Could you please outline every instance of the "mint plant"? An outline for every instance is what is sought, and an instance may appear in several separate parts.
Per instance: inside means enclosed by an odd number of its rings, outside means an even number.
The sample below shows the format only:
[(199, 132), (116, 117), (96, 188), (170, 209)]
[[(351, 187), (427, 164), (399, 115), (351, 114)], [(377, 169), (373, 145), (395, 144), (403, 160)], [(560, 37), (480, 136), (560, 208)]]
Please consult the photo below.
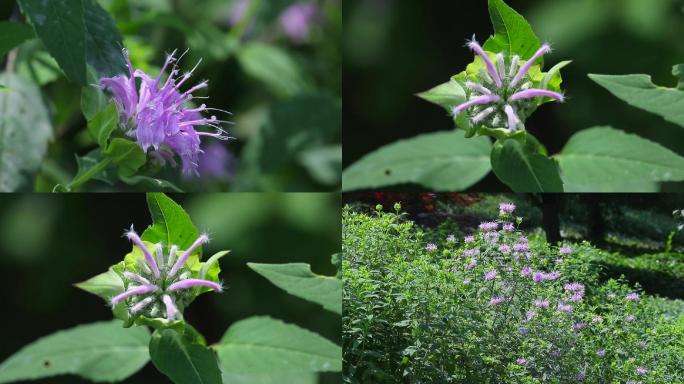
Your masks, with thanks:
[[(545, 72), (543, 56), (552, 50), (549, 44), (541, 42), (525, 18), (501, 0), (488, 0), (488, 7), (495, 33), (481, 46), (474, 38), (465, 44), (476, 53), (476, 59), (448, 81), (417, 96), (445, 109), (455, 123), (456, 131), (426, 134), (387, 145), (367, 155), (347, 168), (343, 174), (343, 190), (376, 189), (393, 185), (410, 183), (440, 191), (459, 191), (471, 187), (492, 171), (503, 184), (516, 192), (594, 192), (659, 191), (660, 183), (684, 181), (684, 157), (652, 141), (604, 125), (576, 132), (560, 153), (550, 154), (545, 146), (531, 133), (538, 129), (550, 130), (554, 127), (532, 127), (527, 120), (539, 106), (551, 102), (565, 102), (562, 108), (572, 108), (572, 94), (565, 96), (561, 88), (562, 80), (560, 70), (571, 63), (563, 60)], [(631, 104), (659, 114), (672, 122), (681, 122), (682, 89), (657, 88), (645, 74), (619, 77), (589, 75), (595, 80)], [(681, 66), (676, 66), (674, 74), (681, 79)]]
[[(146, 196), (154, 222), (140, 235), (132, 228), (124, 232), (133, 249), (107, 271), (75, 286), (100, 297), (111, 307), (115, 320), (82, 325), (43, 337), (29, 344), (0, 364), (0, 383), (47, 377), (63, 374), (74, 374), (93, 381), (122, 381), (134, 374), (151, 360), (155, 367), (172, 382), (180, 384), (194, 383), (273, 382), (291, 382), (316, 383), (318, 372), (337, 372), (341, 370), (341, 348), (318, 334), (267, 316), (256, 316), (241, 320), (231, 325), (220, 340), (211, 345), (183, 316), (183, 312), (199, 295), (210, 292), (220, 294), (225, 287), (220, 279), (219, 260), (229, 252), (221, 251), (208, 258), (203, 258), (203, 248), (209, 241), (207, 234), (199, 234), (189, 217), (181, 207), (163, 194), (156, 193)], [(326, 310), (341, 315), (341, 280), (336, 277), (315, 275), (305, 263), (277, 264), (248, 263), (250, 268), (290, 294), (322, 306)]]

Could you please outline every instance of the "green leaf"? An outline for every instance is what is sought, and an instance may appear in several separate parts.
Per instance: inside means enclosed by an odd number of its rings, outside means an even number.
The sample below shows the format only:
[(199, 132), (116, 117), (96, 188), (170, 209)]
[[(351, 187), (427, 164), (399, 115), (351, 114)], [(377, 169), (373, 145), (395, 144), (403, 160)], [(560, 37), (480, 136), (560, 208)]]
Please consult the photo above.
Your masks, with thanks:
[(152, 361), (156, 368), (170, 378), (175, 384), (222, 384), (221, 376), (216, 357), (213, 351), (199, 344), (192, 343), (174, 330), (168, 329), (155, 332), (150, 342), (149, 353)]
[(88, 122), (88, 129), (90, 133), (101, 148), (106, 148), (111, 135), (118, 126), (119, 120), (119, 116), (117, 108), (114, 104), (110, 104), (98, 113)]
[(302, 263), (276, 264), (246, 263), (250, 268), (264, 277), (278, 287), (293, 295), (321, 305), (327, 310), (332, 311), (341, 315), (342, 309), (342, 284), (341, 280), (334, 277), (317, 275), (312, 272), (309, 264)]
[(0, 93), (0, 192), (10, 192), (15, 191), (30, 183), (26, 176), (37, 172), (47, 151), (47, 146), (53, 135), (48, 111), (42, 102), (42, 97), (39, 89), (34, 85), (13, 74), (5, 73), (0, 73), (0, 83), (6, 85), (9, 89)]
[(48, 1), (38, 0), (18, 0), (24, 12), (31, 22), (36, 32), (50, 53), (57, 61), (62, 69), (69, 79), (82, 85), (86, 84), (86, 45), (84, 12), (82, 0), (52, 0)]
[[(523, 16), (510, 7), (502, 0), (489, 0), (489, 11), (495, 33), (485, 44), (483, 48), (490, 52), (496, 53), (503, 52), (509, 55), (517, 54), (524, 59), (529, 59), (541, 46), (539, 39), (535, 34), (532, 28)], [(539, 62), (543, 62), (541, 58)]]
[(139, 370), (149, 361), (147, 347), (149, 340), (149, 333), (145, 328), (129, 329), (122, 328), (120, 320), (82, 325), (46, 336), (26, 346), (0, 364), (0, 384), (22, 380), (30, 380), (66, 374), (74, 374), (93, 381), (103, 382), (122, 381)]
[(684, 64), (678, 64), (673, 67), (673, 72), (672, 72), (675, 77), (679, 78), (678, 89), (684, 91)]
[(565, 183), (574, 191), (610, 192), (627, 191), (653, 191), (655, 182), (684, 181), (684, 158), (656, 143), (632, 134), (628, 134), (610, 127), (595, 127), (577, 133), (570, 139), (561, 153), (555, 157), (559, 161)]
[(497, 142), (491, 154), (491, 162), (494, 172), (500, 180), (510, 187), (515, 192), (563, 192), (563, 184), (559, 172), (558, 165), (555, 161), (544, 156), (515, 140), (507, 140), (502, 143)]
[(14, 22), (2, 21), (0, 24), (0, 58), (12, 49), (35, 36), (32, 29), (28, 25)]
[(262, 82), (276, 95), (282, 97), (292, 96), (306, 91), (311, 89), (310, 81), (306, 78), (296, 62), (286, 51), (273, 45), (255, 42), (244, 44), (237, 53), (237, 57), (239, 62), (246, 74)]
[(313, 148), (303, 151), (298, 157), (299, 162), (317, 182), (326, 185), (338, 185), (341, 183), (342, 163), (343, 151), (341, 145), (330, 145), (326, 146)]
[(141, 175), (127, 176), (120, 175), (120, 180), (129, 185), (138, 185), (143, 186), (145, 191), (162, 191), (183, 192), (183, 190), (171, 182), (170, 181)]
[(336, 372), (342, 369), (342, 352), (340, 347), (319, 335), (294, 325), (290, 324), (268, 317), (252, 317), (235, 323), (231, 326), (218, 344), (214, 346), (218, 354), (222, 369), (225, 374), (286, 372)]
[(319, 382), (317, 373), (303, 372), (275, 372), (255, 374), (245, 374), (229, 373), (223, 372), (222, 374), (223, 382), (227, 384), (279, 384), (286, 383), (309, 384), (316, 384)]
[(119, 275), (111, 267), (107, 272), (100, 274), (80, 283), (75, 284), (75, 286), (85, 291), (96, 295), (108, 301), (112, 297), (124, 291), (125, 289), (124, 284)]
[(684, 90), (673, 88), (668, 88), (655, 85), (652, 81), (651, 76), (638, 74), (617, 76), (607, 75), (600, 75), (590, 74), (589, 77), (594, 81), (605, 88), (618, 98), (633, 106), (661, 116), (666, 120), (684, 127)]
[[(136, 142), (122, 138), (114, 138), (103, 153), (107, 157), (111, 159), (113, 163), (119, 167), (119, 173), (124, 176), (131, 176), (135, 174), (139, 168), (145, 164), (146, 160), (146, 156), (140, 147)], [(118, 123), (118, 114), (116, 120)]]
[(76, 156), (76, 160), (78, 168), (77, 174), (74, 176), (74, 180), (81, 178), (90, 173), (95, 175), (87, 178), (104, 182), (109, 185), (114, 185), (117, 179), (115, 167), (112, 166), (110, 161), (103, 161), (104, 159), (101, 154), (100, 148), (98, 148), (81, 157)]
[(323, 95), (300, 95), (274, 105), (270, 111), (268, 123), (260, 130), (260, 164), (263, 172), (272, 172), (283, 166), (301, 152), (324, 144), (332, 139), (334, 135), (339, 135), (341, 128), (341, 106), (339, 100), (333, 96)]
[[(93, 120), (94, 116), (108, 106), (109, 101), (103, 91), (93, 85), (88, 85), (90, 86), (83, 87), (81, 93), (81, 107), (83, 114), (87, 121)], [(91, 66), (88, 66), (88, 82), (91, 84), (97, 84), (98, 82), (97, 74)]]
[(448, 82), (437, 86), (427, 91), (417, 94), (417, 96), (427, 101), (441, 106), (451, 113), (453, 107), (463, 103), (466, 99), (465, 91), (461, 85), (456, 80), (452, 79)]
[[(147, 193), (147, 201), (153, 221), (153, 224), (146, 229), (142, 235), (142, 239), (149, 242), (154, 243), (162, 242), (166, 248), (171, 245), (176, 245), (181, 249), (186, 249), (198, 238), (198, 232), (187, 213), (183, 209), (183, 208), (163, 193)], [(196, 252), (201, 255), (201, 246)]]
[(438, 191), (455, 191), (464, 190), (481, 180), (491, 169), (489, 157), (492, 146), (488, 138), (484, 137), (465, 139), (461, 131), (424, 134), (411, 139), (399, 141), (381, 148), (367, 155), (343, 171), (343, 190), (370, 189), (384, 187), (402, 183), (415, 183)]
[(98, 78), (105, 77), (110, 77), (126, 72), (126, 65), (122, 50), (123, 44), (122, 37), (117, 27), (113, 18), (98, 4), (96, 0), (83, 0), (83, 5), (85, 28), (86, 59), (88, 64), (97, 70)]

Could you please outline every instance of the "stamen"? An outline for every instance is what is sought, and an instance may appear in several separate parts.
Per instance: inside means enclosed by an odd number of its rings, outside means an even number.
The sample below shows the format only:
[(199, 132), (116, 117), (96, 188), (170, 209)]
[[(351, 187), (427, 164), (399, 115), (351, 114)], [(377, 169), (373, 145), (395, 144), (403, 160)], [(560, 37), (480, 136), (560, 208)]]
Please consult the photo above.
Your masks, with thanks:
[(502, 88), (502, 81), (493, 64), (487, 55), (477, 41), (473, 37), (473, 40), (468, 43), (468, 47), (481, 57), (485, 64), (494, 81), (498, 88)]
[(510, 85), (511, 87), (515, 87), (518, 83), (529, 70), (536, 60), (545, 54), (550, 52), (552, 50), (548, 44), (543, 44), (539, 50), (523, 65), (517, 73)]

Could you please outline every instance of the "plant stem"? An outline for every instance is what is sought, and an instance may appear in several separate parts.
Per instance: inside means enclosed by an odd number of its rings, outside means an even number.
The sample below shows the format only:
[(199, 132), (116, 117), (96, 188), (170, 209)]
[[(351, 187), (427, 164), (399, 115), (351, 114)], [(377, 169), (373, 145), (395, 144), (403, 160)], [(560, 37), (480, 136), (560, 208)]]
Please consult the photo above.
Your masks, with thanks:
[(77, 188), (106, 169), (112, 162), (112, 158), (105, 158), (82, 174), (77, 176), (68, 184), (67, 189), (72, 190)]

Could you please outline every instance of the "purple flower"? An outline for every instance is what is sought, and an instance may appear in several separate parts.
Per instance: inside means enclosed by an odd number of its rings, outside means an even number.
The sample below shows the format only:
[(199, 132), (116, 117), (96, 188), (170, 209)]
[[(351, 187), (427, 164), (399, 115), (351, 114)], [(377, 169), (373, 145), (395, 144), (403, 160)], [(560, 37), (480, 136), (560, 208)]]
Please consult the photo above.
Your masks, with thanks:
[(486, 272), (485, 276), (485, 280), (488, 281), (495, 279), (497, 276), (497, 271), (495, 270), (491, 270), (493, 271)]
[(525, 277), (526, 276), (530, 276), (528, 275), (532, 274), (532, 268), (528, 267), (524, 267), (521, 271), (521, 276)]
[(449, 243), (456, 243), (456, 237), (452, 234), (447, 236), (446, 241)]
[(647, 373), (649, 371), (646, 368), (642, 367), (637, 367), (636, 369), (636, 373), (642, 375)]
[(526, 317), (524, 321), (524, 322), (528, 322), (534, 318), (537, 314), (537, 312), (533, 310), (531, 310), (526, 313)]
[(493, 240), (491, 241), (494, 242), (500, 237), (498, 236), (500, 236), (498, 232), (486, 232), (484, 237), (487, 239)]
[(504, 254), (509, 254), (511, 251), (511, 247), (505, 244), (503, 244), (498, 247), (499, 251)]
[(279, 18), (279, 22), (282, 29), (292, 42), (300, 44), (305, 42), (309, 37), (312, 24), (320, 19), (321, 13), (317, 5), (313, 3), (299, 3), (290, 6), (282, 12)]
[(518, 241), (521, 243), (528, 243), (528, 241), (527, 237), (523, 236), (521, 236)]
[(466, 257), (471, 257), (476, 255), (479, 254), (479, 249), (468, 249), (464, 251), (463, 255)]
[[(187, 104), (194, 99), (193, 92), (207, 87), (208, 82), (204, 81), (182, 92), (181, 87), (191, 76), (194, 69), (178, 78), (179, 70), (175, 64), (165, 82), (161, 81), (166, 68), (175, 61), (174, 53), (168, 55), (158, 77), (152, 78), (142, 71), (133, 69), (127, 50), (123, 50), (129, 72), (128, 75), (123, 74), (110, 78), (102, 78), (99, 83), (102, 88), (110, 91), (118, 108), (124, 133), (128, 136), (134, 138), (145, 152), (152, 148), (151, 156), (164, 165), (167, 161), (174, 165), (173, 154), (174, 152), (182, 159), (184, 174), (197, 174), (200, 150), (200, 136), (207, 136), (222, 140), (229, 139), (219, 124), (226, 122), (213, 116), (209, 118), (202, 116), (203, 112), (217, 109), (207, 108), (204, 104), (194, 109)], [(194, 128), (203, 126), (215, 128), (215, 133), (198, 131)], [(140, 86), (137, 90), (136, 79), (140, 79)]]
[[(530, 59), (520, 66), (520, 56), (507, 57), (502, 53), (496, 54), (496, 65), (474, 38), (466, 44), (484, 63), (486, 69), (482, 69), (478, 75), (469, 76), (469, 81), (463, 83), (467, 89), (468, 100), (454, 107), (452, 111), (455, 116), (468, 112), (468, 116), (473, 125), (479, 126), (483, 125), (494, 128), (506, 127), (508, 134), (524, 128), (523, 124), (528, 115), (538, 104), (538, 98), (550, 98), (563, 102), (565, 98), (562, 94), (545, 89), (532, 89), (533, 82), (528, 72), (536, 61), (551, 50), (549, 44), (544, 44)], [(516, 207), (511, 203), (502, 203), (500, 207), (500, 215), (511, 214)]]
[(230, 10), (229, 18), (228, 20), (230, 25), (236, 25), (242, 20), (246, 13), (252, 0), (236, 0), (233, 4)]
[(580, 330), (586, 327), (587, 325), (587, 323), (585, 322), (579, 322), (574, 324), (573, 323), (572, 329), (576, 331)]
[(559, 302), (557, 306), (558, 311), (562, 312), (569, 313), (573, 312), (573, 307), (570, 305), (566, 304), (562, 302)]
[(524, 327), (520, 327), (522, 328), (519, 328), (519, 333), (523, 335), (527, 335), (529, 333), (529, 329)]
[(535, 306), (538, 308), (544, 309), (548, 309), (550, 304), (549, 301), (543, 300), (535, 300)]
[(571, 248), (567, 246), (562, 246), (564, 247), (559, 248), (559, 253), (563, 255), (566, 255), (572, 253), (572, 249)]
[[(181, 292), (177, 292), (197, 287), (206, 287), (221, 293), (223, 287), (218, 283), (204, 279), (201, 272), (199, 278), (189, 278), (192, 272), (186, 264), (188, 257), (200, 246), (209, 241), (207, 235), (203, 234), (176, 259), (179, 247), (172, 245), (169, 249), (168, 257), (164, 255), (163, 247), (161, 243), (154, 245), (155, 250), (154, 257), (148, 247), (132, 228), (126, 232), (126, 236), (142, 253), (144, 258), (138, 259), (139, 271), (135, 272), (128, 270), (123, 272), (122, 276), (127, 290), (111, 298), (111, 305), (116, 306), (126, 301), (131, 316), (143, 315), (152, 318), (165, 314), (165, 318), (170, 321), (178, 319), (180, 312), (177, 305), (187, 305), (188, 295)], [(182, 269), (184, 272), (176, 276)], [(166, 309), (162, 312), (160, 308)]]
[(630, 322), (635, 320), (635, 316), (633, 315), (629, 315), (625, 317), (625, 321)]
[(516, 208), (516, 207), (513, 203), (507, 202), (503, 202), (505, 203), (500, 203), (499, 208), (500, 213), (501, 215), (508, 214), (512, 214)]
[(464, 238), (464, 243), (471, 243), (475, 241), (475, 240), (474, 236), (470, 235), (465, 237)]
[(517, 243), (513, 245), (513, 250), (517, 252), (527, 252), (529, 249), (529, 245), (525, 243)]
[(237, 165), (237, 159), (234, 154), (227, 149), (222, 143), (214, 142), (206, 146), (199, 156), (199, 172), (202, 176), (225, 180), (229, 180), (234, 177)]
[(537, 283), (544, 281), (544, 276), (546, 275), (542, 272), (534, 272), (533, 277), (533, 281)]
[(432, 243), (428, 243), (425, 248), (427, 251), (432, 252), (437, 251), (437, 247), (436, 245)]
[(505, 301), (505, 298), (501, 297), (495, 297), (490, 300), (489, 305), (492, 306), (497, 305)]
[(579, 293), (584, 294), (585, 290), (585, 286), (580, 283), (576, 282), (572, 282), (574, 283), (565, 284), (564, 288), (566, 292), (575, 293)]
[(635, 302), (640, 300), (639, 294), (637, 293), (630, 293), (625, 296), (626, 301), (627, 300), (630, 301)]
[(498, 227), (498, 223), (494, 222), (484, 222), (479, 225), (479, 229), (483, 231), (488, 232), (496, 230)]
[(576, 380), (581, 381), (585, 380), (586, 378), (586, 372), (582, 371), (576, 374)]
[(599, 357), (604, 357), (606, 353), (607, 352), (603, 349), (596, 351), (596, 355)]
[(514, 231), (515, 228), (513, 224), (509, 222), (503, 224), (502, 229), (505, 231)]
[(525, 365), (527, 361), (524, 357), (521, 357), (516, 360), (516, 361), (518, 365)]
[(463, 282), (464, 285), (469, 285), (471, 283), (471, 279), (464, 279)]

